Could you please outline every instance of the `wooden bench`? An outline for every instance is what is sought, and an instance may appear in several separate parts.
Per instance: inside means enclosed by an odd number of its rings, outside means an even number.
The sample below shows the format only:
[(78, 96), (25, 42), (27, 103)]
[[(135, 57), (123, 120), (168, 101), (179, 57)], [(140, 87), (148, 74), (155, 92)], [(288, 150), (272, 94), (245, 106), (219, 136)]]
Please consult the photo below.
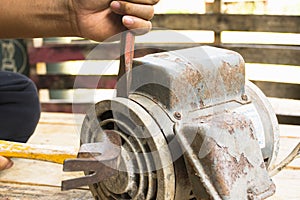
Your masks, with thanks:
[[(93, 200), (90, 191), (84, 189), (61, 192), (60, 187), (61, 180), (80, 176), (80, 173), (63, 173), (61, 165), (39, 161), (19, 159), (14, 159), (15, 166), (9, 170), (0, 172), (0, 200), (15, 200), (19, 199), (26, 200), (30, 200), (34, 199), (45, 200), (51, 199), (56, 200)], [(72, 146), (78, 146), (79, 138), (78, 131), (81, 125), (84, 115), (80, 114), (60, 113), (49, 112), (51, 113), (42, 113), (41, 119), (35, 133), (30, 139), (29, 143)], [(268, 199), (271, 200), (282, 200), (299, 199), (300, 193), (299, 187), (300, 177), (300, 159), (294, 161), (286, 168), (273, 178), (277, 188), (276, 195)], [(280, 139), (281, 145), (278, 160), (280, 160), (287, 155), (300, 139), (299, 134), (300, 130), (300, 126), (280, 125), (280, 129), (281, 135)]]

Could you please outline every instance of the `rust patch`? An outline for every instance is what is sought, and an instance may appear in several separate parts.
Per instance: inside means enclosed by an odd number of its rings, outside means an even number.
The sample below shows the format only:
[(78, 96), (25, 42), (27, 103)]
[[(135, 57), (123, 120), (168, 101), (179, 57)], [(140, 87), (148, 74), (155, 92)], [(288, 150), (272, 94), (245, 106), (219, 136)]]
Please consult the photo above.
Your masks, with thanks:
[(201, 98), (199, 104), (200, 102), (200, 108), (206, 107), (205, 106), (205, 104), (203, 100)]
[(164, 58), (162, 59), (169, 58), (169, 54), (165, 53), (159, 53), (161, 54), (156, 54), (152, 57), (160, 58)]
[(210, 122), (213, 115), (208, 115), (206, 116), (201, 116), (197, 118), (193, 118), (192, 121), (196, 123), (200, 122), (201, 123), (205, 123)]
[(185, 79), (188, 83), (194, 87), (197, 87), (202, 80), (203, 80), (203, 76), (200, 72), (199, 70), (196, 70), (190, 67), (186, 67), (183, 73), (182, 74), (182, 78)]
[(185, 66), (184, 70), (183, 71), (179, 76), (175, 77), (173, 82), (174, 84), (172, 88), (174, 90), (174, 94), (172, 95), (170, 100), (172, 105), (169, 107), (174, 107), (175, 105), (179, 103), (179, 98), (182, 105), (189, 105), (193, 107), (191, 108), (199, 108), (201, 107), (198, 102), (196, 102), (200, 97), (198, 96), (197, 89), (203, 79), (203, 75), (201, 74), (199, 70), (193, 68), (191, 64), (187, 62), (180, 58), (175, 58), (175, 62), (179, 63)]
[(250, 131), (250, 138), (254, 140), (256, 139), (255, 136), (254, 131), (254, 127), (252, 122), (251, 122), (249, 127)]
[[(240, 91), (235, 91), (235, 89), (240, 87), (240, 86), (244, 86), (245, 78), (245, 68), (242, 66), (238, 65), (232, 66), (228, 63), (224, 61), (223, 61), (222, 65), (219, 69), (219, 72), (222, 77), (224, 86), (227, 92), (238, 92)], [(241, 89), (243, 88), (239, 88)]]
[(256, 139), (255, 138), (253, 131), (253, 128), (254, 130), (252, 123), (249, 123), (248, 119), (243, 115), (235, 113), (234, 114), (233, 116), (231, 112), (227, 113), (222, 114), (224, 115), (217, 115), (201, 116), (197, 118), (192, 119), (193, 121), (198, 122), (200, 121), (201, 123), (206, 122), (216, 126), (221, 129), (224, 130), (228, 130), (228, 131), (231, 135), (234, 134), (235, 130), (238, 129), (243, 130), (247, 128), (248, 129), (249, 127), (250, 131), (250, 136), (252, 139)]
[(175, 108), (176, 106), (177, 105), (178, 105), (180, 101), (179, 102), (179, 98), (182, 100), (183, 99), (177, 96), (178, 92), (175, 92), (175, 93), (172, 91), (170, 91), (169, 97), (170, 95), (169, 104), (169, 108)]
[(240, 154), (239, 159), (230, 155), (228, 151), (228, 148), (219, 146), (215, 141), (210, 140), (209, 148), (211, 148), (211, 151), (205, 158), (201, 159), (201, 161), (208, 176), (212, 181), (212, 182), (222, 196), (230, 196), (230, 192), (233, 184), (240, 178), (247, 176), (247, 170), (254, 167), (245, 156), (244, 154)]

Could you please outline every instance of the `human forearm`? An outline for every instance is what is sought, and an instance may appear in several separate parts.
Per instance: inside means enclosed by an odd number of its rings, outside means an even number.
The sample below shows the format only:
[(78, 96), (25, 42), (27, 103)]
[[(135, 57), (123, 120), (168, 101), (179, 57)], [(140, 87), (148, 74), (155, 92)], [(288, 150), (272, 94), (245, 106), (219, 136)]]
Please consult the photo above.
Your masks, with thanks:
[(76, 30), (72, 25), (70, 18), (70, 12), (69, 11), (70, 7), (68, 3), (69, 0), (38, 0), (40, 1), (32, 0), (0, 0), (0, 38), (23, 38), (44, 37), (75, 36), (77, 35)]
[(74, 0), (0, 0), (0, 38), (23, 38), (46, 37), (53, 37), (76, 36), (98, 41), (102, 41), (127, 29), (133, 30), (137, 34), (143, 34), (147, 32), (151, 29), (151, 24), (150, 20), (153, 16), (154, 12), (153, 6), (158, 0)]

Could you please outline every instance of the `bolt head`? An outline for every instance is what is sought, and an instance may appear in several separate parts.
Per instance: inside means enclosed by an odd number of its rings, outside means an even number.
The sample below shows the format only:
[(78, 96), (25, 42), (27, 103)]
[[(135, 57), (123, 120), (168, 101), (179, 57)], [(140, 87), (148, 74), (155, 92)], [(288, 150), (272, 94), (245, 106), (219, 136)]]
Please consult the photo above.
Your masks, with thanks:
[(248, 101), (248, 96), (245, 94), (244, 94), (241, 96), (242, 100), (247, 101)]
[(176, 112), (175, 111), (174, 116), (177, 120), (181, 120), (182, 116), (180, 112)]

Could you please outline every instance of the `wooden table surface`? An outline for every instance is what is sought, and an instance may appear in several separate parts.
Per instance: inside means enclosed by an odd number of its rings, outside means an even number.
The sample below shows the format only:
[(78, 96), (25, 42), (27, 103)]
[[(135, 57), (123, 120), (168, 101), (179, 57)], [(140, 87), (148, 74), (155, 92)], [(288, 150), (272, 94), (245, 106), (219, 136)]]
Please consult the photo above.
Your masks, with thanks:
[[(15, 164), (13, 168), (5, 171), (0, 172), (0, 200), (15, 200), (19, 199), (26, 200), (38, 199), (41, 200), (45, 199), (60, 200), (92, 200), (93, 198), (89, 190), (85, 189), (66, 191), (60, 191), (60, 184), (62, 180), (82, 175), (81, 173), (66, 173), (62, 172), (62, 165), (38, 161), (22, 159), (14, 159)], [(78, 115), (58, 113), (43, 113), (40, 122), (34, 134), (30, 139), (29, 143), (48, 144), (71, 146), (79, 146), (79, 131), (84, 115)], [(296, 159), (285, 169), (275, 176), (273, 178), (277, 188), (276, 194), (269, 200), (300, 200), (300, 159)], [(278, 160), (279, 161), (287, 155), (300, 140), (300, 126), (280, 125), (281, 136), (280, 141), (281, 145)]]

